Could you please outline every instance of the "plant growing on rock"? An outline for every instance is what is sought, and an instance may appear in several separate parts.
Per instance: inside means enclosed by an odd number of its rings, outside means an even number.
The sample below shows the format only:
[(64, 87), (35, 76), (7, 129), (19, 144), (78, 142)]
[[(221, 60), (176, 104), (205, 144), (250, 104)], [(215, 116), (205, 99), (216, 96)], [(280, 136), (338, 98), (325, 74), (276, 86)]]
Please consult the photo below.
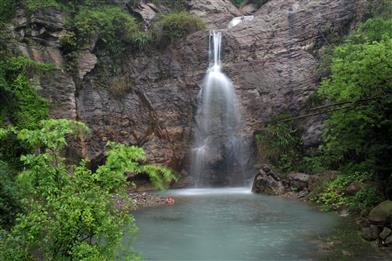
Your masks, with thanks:
[[(350, 173), (351, 172), (339, 176), (335, 179), (326, 181), (322, 186), (321, 190), (315, 195), (313, 195), (311, 199), (321, 205), (323, 210), (338, 210), (344, 207), (348, 208), (352, 211), (360, 211), (364, 209), (368, 209), (380, 202), (382, 198), (375, 188), (366, 184), (366, 182), (370, 180), (370, 175), (365, 172), (358, 172)], [(349, 186), (354, 183), (360, 184), (360, 188), (352, 194), (348, 191)]]
[(285, 172), (296, 170), (302, 154), (302, 141), (300, 137), (298, 129), (294, 125), (286, 123), (270, 123), (263, 131), (256, 135), (259, 151), (260, 154), (266, 157), (266, 160), (282, 171)]
[(155, 40), (159, 42), (164, 41), (172, 42), (182, 38), (189, 34), (205, 28), (205, 23), (199, 17), (195, 16), (183, 11), (177, 12), (170, 13), (163, 15), (159, 21), (154, 25), (152, 34)]
[(324, 98), (337, 103), (353, 104), (346, 109), (333, 111), (326, 122), (326, 126), (323, 137), (322, 153), (332, 161), (334, 166), (340, 168), (352, 163), (367, 166), (365, 170), (370, 173), (377, 173), (380, 178), (385, 178), (389, 176), (392, 169), (390, 158), (392, 154), (392, 117), (392, 98), (391, 94), (392, 86), (391, 76), (392, 72), (392, 20), (374, 19), (367, 22), (359, 29), (358, 33), (349, 38), (345, 43), (335, 49), (333, 60), (331, 77), (323, 82), (319, 90), (319, 95)]
[[(125, 233), (131, 238), (136, 229), (133, 218), (127, 211), (130, 204), (126, 194), (126, 179), (125, 172), (139, 173), (143, 172), (149, 174), (154, 184), (160, 188), (165, 188), (173, 178), (170, 171), (164, 167), (145, 165), (140, 163), (146, 159), (143, 149), (137, 147), (109, 142), (106, 162), (94, 172), (86, 167), (85, 161), (81, 161), (78, 165), (69, 164), (61, 154), (67, 144), (66, 137), (70, 135), (84, 135), (89, 129), (82, 123), (69, 120), (48, 120), (40, 122), (40, 128), (32, 130), (27, 129), (17, 130), (13, 128), (7, 129), (0, 129), (0, 139), (10, 134), (15, 133), (18, 139), (35, 149), (33, 153), (21, 157), (26, 169), (17, 176), (16, 183), (23, 193), (21, 197), (23, 212), (19, 214), (14, 227), (8, 232), (0, 232), (0, 260), (111, 260), (116, 258), (135, 257), (131, 249), (124, 253), (118, 251)], [(116, 206), (115, 201), (122, 201), (122, 207)]]
[(43, 8), (54, 7), (59, 8), (60, 6), (59, 2), (55, 0), (26, 0), (25, 3), (25, 5), (27, 9), (27, 11), (31, 13), (39, 9)]
[(134, 45), (136, 48), (149, 42), (147, 35), (145, 35), (139, 30), (139, 26), (134, 17), (131, 16), (121, 8), (114, 6), (104, 6), (95, 9), (87, 8), (81, 9), (74, 19), (74, 25), (79, 41), (79, 47), (89, 43), (93, 40), (97, 39), (110, 51), (112, 55), (121, 54), (128, 45)]

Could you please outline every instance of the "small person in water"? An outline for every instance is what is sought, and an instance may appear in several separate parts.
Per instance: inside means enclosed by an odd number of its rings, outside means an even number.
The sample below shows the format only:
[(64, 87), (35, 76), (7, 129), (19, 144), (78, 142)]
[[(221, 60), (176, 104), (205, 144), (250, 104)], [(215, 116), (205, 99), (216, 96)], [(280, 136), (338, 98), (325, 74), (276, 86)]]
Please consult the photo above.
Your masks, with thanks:
[(174, 198), (170, 197), (168, 197), (165, 199), (165, 203), (168, 205), (173, 205), (175, 202)]

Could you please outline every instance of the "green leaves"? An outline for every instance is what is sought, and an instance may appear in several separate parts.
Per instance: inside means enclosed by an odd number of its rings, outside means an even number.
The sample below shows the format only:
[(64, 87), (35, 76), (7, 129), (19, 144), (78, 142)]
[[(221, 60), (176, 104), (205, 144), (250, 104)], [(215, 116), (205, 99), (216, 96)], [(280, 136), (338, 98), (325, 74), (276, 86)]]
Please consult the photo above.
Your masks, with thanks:
[[(369, 186), (366, 182), (371, 179), (371, 174), (364, 172), (354, 172), (350, 173), (346, 173), (337, 177), (336, 179), (327, 181), (323, 184), (321, 190), (318, 194), (314, 195), (311, 199), (321, 205), (324, 210), (338, 210), (344, 207), (348, 207), (352, 211), (359, 211), (370, 208), (380, 202), (382, 198), (374, 187)], [(347, 188), (354, 183), (358, 186), (358, 191), (353, 194), (347, 193)]]
[(66, 135), (72, 134), (73, 135), (86, 135), (89, 131), (88, 127), (84, 124), (80, 122), (70, 120), (62, 119), (59, 120), (51, 119), (47, 120), (41, 121), (39, 125), (39, 129), (30, 130), (26, 129), (19, 131), (17, 136), (19, 140), (23, 141), (33, 147), (38, 146), (43, 146), (55, 150), (55, 152), (60, 152), (67, 144), (66, 139)]
[(368, 171), (385, 172), (385, 167), (392, 171), (392, 165), (384, 160), (382, 155), (392, 155), (391, 142), (392, 129), (391, 125), (392, 83), (392, 19), (371, 19), (361, 26), (358, 32), (351, 37), (343, 44), (336, 48), (333, 59), (331, 77), (323, 82), (318, 92), (320, 96), (335, 102), (355, 102), (346, 109), (334, 111), (327, 120), (323, 138), (324, 143), (321, 148), (324, 155), (335, 160), (335, 165), (342, 166), (350, 162), (360, 163), (366, 161), (375, 163)]
[(296, 170), (299, 165), (300, 158), (301, 154), (302, 144), (302, 140), (297, 129), (294, 125), (286, 123), (280, 123), (276, 124), (268, 124), (266, 129), (260, 133), (256, 136), (259, 149), (261, 155), (266, 157), (268, 161), (282, 171), (285, 172)]
[(73, 25), (76, 30), (79, 41), (79, 45), (84, 46), (82, 45), (90, 43), (92, 40), (97, 39), (101, 41), (113, 55), (120, 55), (128, 45), (132, 45), (135, 47), (141, 47), (145, 44), (149, 43), (149, 39), (146, 34), (145, 34), (139, 30), (139, 26), (135, 19), (122, 9), (116, 6), (103, 6), (105, 7), (93, 8), (82, 8), (73, 20)]
[(172, 42), (179, 39), (183, 38), (189, 34), (205, 28), (205, 23), (198, 17), (190, 14), (184, 11), (176, 12), (165, 14), (161, 18), (153, 27), (153, 35), (155, 40), (159, 42), (166, 41)]
[[(23, 255), (24, 259), (65, 260), (112, 260), (119, 255), (123, 258), (134, 256), (131, 247), (127, 247), (124, 254), (119, 252), (119, 247), (125, 233), (130, 238), (136, 230), (133, 218), (128, 212), (131, 203), (126, 194), (126, 172), (139, 173), (144, 172), (149, 174), (154, 184), (159, 188), (165, 188), (174, 178), (169, 170), (163, 167), (142, 164), (147, 159), (144, 150), (138, 147), (109, 142), (106, 162), (94, 172), (88, 169), (84, 161), (77, 165), (68, 164), (65, 158), (61, 157), (62, 151), (67, 144), (66, 139), (69, 135), (80, 135), (88, 133), (88, 128), (82, 123), (69, 120), (47, 120), (40, 122), (39, 129), (12, 130), (20, 140), (35, 148), (34, 153), (21, 156), (26, 169), (17, 176), (16, 185), (23, 192), (21, 202), (25, 212), (19, 215), (15, 226), (11, 229), (10, 233), (2, 236), (4, 240), (0, 244), (0, 260), (11, 260), (16, 254)], [(1, 129), (1, 134), (6, 135), (7, 130)], [(121, 206), (115, 204), (119, 199)], [(13, 254), (13, 249), (19, 252)]]

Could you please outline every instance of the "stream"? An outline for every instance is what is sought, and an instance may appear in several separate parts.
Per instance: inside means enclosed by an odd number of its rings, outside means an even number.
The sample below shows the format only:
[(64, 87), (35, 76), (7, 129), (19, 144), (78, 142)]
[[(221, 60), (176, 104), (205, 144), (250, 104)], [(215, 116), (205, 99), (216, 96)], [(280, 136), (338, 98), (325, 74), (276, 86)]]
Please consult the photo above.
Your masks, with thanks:
[(135, 244), (136, 250), (140, 252), (145, 260), (318, 260), (316, 256), (320, 250), (316, 239), (326, 234), (339, 224), (340, 218), (335, 215), (320, 212), (299, 201), (250, 193), (246, 188), (224, 189), (195, 189), (173, 190), (165, 192), (165, 196), (171, 196), (175, 198), (176, 203), (172, 206), (144, 209), (135, 212), (136, 223), (140, 229)]

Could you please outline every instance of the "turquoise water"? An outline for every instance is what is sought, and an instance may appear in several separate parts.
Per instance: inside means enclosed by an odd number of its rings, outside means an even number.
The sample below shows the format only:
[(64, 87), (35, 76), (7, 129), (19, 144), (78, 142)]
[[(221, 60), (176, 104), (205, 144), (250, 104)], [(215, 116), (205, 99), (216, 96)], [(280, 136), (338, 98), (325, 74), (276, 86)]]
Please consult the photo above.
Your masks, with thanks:
[(173, 190), (165, 193), (174, 197), (176, 201), (176, 205), (141, 210), (134, 213), (136, 222), (140, 229), (134, 247), (140, 252), (145, 260), (317, 260), (316, 256), (319, 250), (316, 239), (334, 228), (339, 222), (339, 218), (334, 215), (321, 213), (298, 201), (284, 199), (276, 197), (251, 194), (248, 189), (191, 189), (187, 190)]

